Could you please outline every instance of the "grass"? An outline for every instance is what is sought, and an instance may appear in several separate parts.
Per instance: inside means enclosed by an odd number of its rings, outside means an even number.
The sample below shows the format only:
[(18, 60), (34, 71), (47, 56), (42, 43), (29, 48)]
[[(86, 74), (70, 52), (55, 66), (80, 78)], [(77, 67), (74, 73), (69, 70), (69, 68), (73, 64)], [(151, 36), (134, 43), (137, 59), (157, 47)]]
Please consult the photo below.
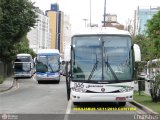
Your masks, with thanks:
[(2, 84), (4, 80), (3, 76), (0, 75), (0, 84)]
[(134, 100), (147, 107), (158, 113), (160, 113), (160, 102), (154, 103), (153, 101), (152, 103), (152, 99), (151, 96), (148, 95), (143, 92), (141, 92), (140, 96), (139, 94), (136, 90), (134, 93)]

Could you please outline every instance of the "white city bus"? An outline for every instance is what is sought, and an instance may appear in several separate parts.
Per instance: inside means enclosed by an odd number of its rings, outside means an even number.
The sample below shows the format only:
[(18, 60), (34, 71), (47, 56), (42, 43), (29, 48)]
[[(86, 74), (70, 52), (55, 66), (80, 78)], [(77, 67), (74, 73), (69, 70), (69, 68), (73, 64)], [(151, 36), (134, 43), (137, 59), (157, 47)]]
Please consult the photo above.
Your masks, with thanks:
[(32, 56), (30, 54), (22, 53), (23, 54), (18, 54), (17, 53), (16, 58), (14, 62), (14, 76), (15, 78), (26, 77), (32, 77), (32, 76), (34, 73), (33, 67), (34, 67)]
[(42, 81), (57, 81), (59, 84), (60, 78), (60, 54), (58, 49), (40, 49), (39, 51), (38, 49), (36, 60), (36, 79), (38, 82), (39, 84)]
[(147, 67), (146, 74), (147, 72), (146, 79), (147, 80), (149, 81), (150, 80), (155, 80), (156, 75), (160, 73), (160, 59), (154, 59), (147, 62)]
[[(141, 57), (140, 54), (140, 50), (138, 45), (133, 45), (131, 36), (128, 31), (119, 30), (115, 28), (93, 28), (82, 32), (78, 34), (74, 34), (72, 37), (71, 46), (71, 56), (70, 67), (70, 71), (68, 70), (68, 66), (66, 66), (67, 76), (66, 74), (67, 94), (68, 99), (72, 98), (71, 99), (74, 104), (81, 102), (118, 102), (120, 106), (124, 106), (126, 103), (126, 101), (133, 101), (134, 81), (134, 65), (135, 59), (139, 62)], [(135, 54), (133, 53), (135, 48)]]

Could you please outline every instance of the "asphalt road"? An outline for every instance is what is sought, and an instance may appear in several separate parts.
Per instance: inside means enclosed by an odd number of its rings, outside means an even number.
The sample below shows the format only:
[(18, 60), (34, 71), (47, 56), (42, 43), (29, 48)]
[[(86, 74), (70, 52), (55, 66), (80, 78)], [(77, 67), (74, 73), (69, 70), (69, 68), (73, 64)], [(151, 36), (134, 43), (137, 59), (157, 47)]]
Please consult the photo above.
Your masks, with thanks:
[(138, 120), (138, 117), (135, 115), (144, 114), (143, 111), (142, 111), (128, 103), (125, 107), (125, 109), (123, 108), (118, 108), (116, 103), (86, 103), (75, 106), (72, 103), (72, 101), (67, 101), (66, 91), (65, 78), (61, 76), (61, 80), (59, 84), (56, 83), (52, 84), (38, 84), (36, 80), (32, 79), (20, 79), (17, 81), (17, 85), (12, 89), (9, 91), (5, 91), (7, 92), (0, 93), (0, 113), (2, 116), (0, 119), (6, 116), (11, 119), (26, 120), (83, 120), (81, 119), (88, 120), (117, 120), (115, 119), (122, 120)]

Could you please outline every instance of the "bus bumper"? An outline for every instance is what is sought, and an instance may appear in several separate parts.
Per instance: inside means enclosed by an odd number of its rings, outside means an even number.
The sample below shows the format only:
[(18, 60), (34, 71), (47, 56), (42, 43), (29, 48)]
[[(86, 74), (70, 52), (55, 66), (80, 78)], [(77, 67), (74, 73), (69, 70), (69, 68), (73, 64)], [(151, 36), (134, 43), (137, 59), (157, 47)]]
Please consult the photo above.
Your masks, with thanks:
[(71, 100), (74, 102), (122, 102), (129, 101), (133, 101), (133, 91), (120, 93), (83, 93), (79, 92), (71, 91)]
[(58, 81), (60, 80), (60, 75), (55, 75), (57, 76), (47, 77), (42, 77), (36, 76), (36, 80), (39, 81), (49, 81), (53, 80)]
[(15, 73), (14, 78), (27, 78), (28, 77), (29, 78), (33, 76), (30, 74), (16, 74)]

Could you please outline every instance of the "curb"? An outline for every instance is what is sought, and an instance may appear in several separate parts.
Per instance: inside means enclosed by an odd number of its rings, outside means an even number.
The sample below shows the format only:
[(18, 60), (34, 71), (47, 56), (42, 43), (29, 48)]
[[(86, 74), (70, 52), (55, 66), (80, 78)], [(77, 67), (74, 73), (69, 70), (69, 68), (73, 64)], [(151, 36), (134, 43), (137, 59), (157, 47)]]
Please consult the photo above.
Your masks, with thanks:
[(0, 92), (4, 92), (9, 90), (13, 88), (13, 87), (16, 83), (16, 79), (13, 79), (11, 84), (8, 88), (1, 90), (0, 91)]
[(131, 104), (137, 107), (142, 110), (148, 114), (160, 114), (156, 112), (145, 106), (139, 103), (134, 100), (135, 101), (130, 102)]

